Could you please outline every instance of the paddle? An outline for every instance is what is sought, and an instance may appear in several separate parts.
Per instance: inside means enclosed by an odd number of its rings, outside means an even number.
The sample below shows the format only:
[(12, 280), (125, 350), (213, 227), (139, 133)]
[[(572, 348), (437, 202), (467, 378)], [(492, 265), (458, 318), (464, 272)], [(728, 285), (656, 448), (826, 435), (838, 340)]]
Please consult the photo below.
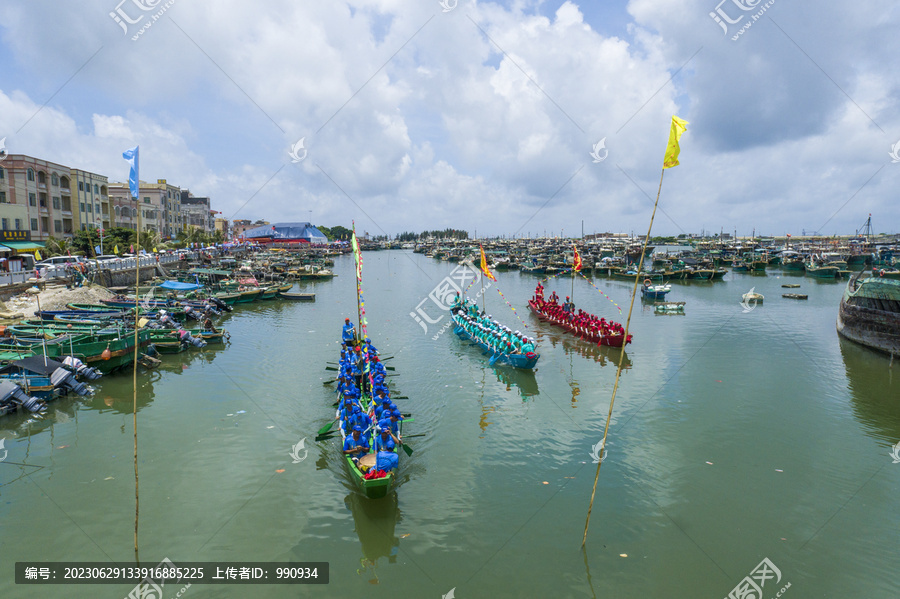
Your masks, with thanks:
[(492, 356), (489, 361), (489, 366), (493, 366), (501, 354), (497, 352), (492, 355)]
[(334, 438), (339, 434), (335, 432), (329, 432), (329, 433), (321, 435), (319, 435), (315, 437), (315, 441), (318, 442)]
[[(396, 369), (395, 367), (391, 366), (385, 366), (385, 369), (391, 371), (395, 371)], [(339, 364), (334, 362), (326, 362), (326, 364), (339, 366)], [(332, 368), (326, 367), (326, 370), (337, 370), (336, 368)]]
[(336, 418), (330, 422), (325, 426), (320, 429), (317, 434), (318, 435), (324, 435), (324, 434), (329, 432), (332, 427), (337, 420), (337, 418)]

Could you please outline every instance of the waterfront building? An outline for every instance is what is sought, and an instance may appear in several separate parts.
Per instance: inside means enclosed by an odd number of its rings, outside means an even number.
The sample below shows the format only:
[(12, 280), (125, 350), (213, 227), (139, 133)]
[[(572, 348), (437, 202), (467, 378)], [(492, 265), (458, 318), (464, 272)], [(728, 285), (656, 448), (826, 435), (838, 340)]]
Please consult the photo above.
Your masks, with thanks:
[(27, 230), (33, 241), (43, 241), (52, 236), (59, 238), (72, 236), (76, 226), (72, 208), (71, 176), (69, 167), (48, 161), (20, 154), (9, 154), (0, 164), (3, 171), (3, 179), (0, 183), (0, 218), (4, 219), (3, 230)]
[(180, 208), (182, 213), (185, 229), (192, 228), (198, 229), (202, 231), (207, 235), (211, 235), (215, 229), (214, 214), (210, 207), (211, 201), (209, 197), (196, 197), (188, 190), (182, 190), (180, 201), (181, 205)]
[(71, 168), (70, 172), (74, 194), (72, 198), (72, 211), (74, 218), (73, 224), (76, 229), (85, 230), (91, 228), (101, 229), (113, 226), (111, 221), (108, 191), (108, 177), (80, 169)]

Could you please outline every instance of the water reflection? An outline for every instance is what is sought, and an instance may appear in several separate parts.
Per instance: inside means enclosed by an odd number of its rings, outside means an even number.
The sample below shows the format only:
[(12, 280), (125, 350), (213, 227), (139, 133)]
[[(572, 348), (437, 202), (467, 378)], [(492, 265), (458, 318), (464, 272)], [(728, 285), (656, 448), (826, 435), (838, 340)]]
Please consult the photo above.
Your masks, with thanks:
[(538, 384), (533, 371), (529, 370), (524, 370), (506, 367), (501, 368), (496, 368), (494, 372), (497, 378), (497, 381), (505, 385), (507, 391), (511, 391), (513, 387), (517, 387), (523, 399), (534, 396), (539, 395)]
[[(603, 366), (610, 365), (614, 368), (618, 366), (620, 355), (623, 349), (606, 346), (600, 346), (566, 335), (543, 334), (540, 338), (544, 343), (549, 342), (552, 348), (561, 347), (567, 356), (576, 355), (590, 360)], [(623, 371), (632, 368), (632, 362), (626, 351), (623, 361)]]
[(351, 492), (345, 498), (345, 504), (352, 514), (355, 531), (359, 538), (362, 550), (362, 555), (357, 573), (365, 577), (372, 584), (379, 584), (378, 573), (379, 560), (386, 559), (386, 563), (396, 563), (399, 550), (400, 539), (394, 530), (401, 519), (397, 492), (392, 492), (385, 498), (373, 501), (359, 494)]
[[(900, 437), (900, 361), (895, 359), (893, 368), (889, 357), (839, 337), (841, 351), (846, 371), (854, 415), (872, 435), (893, 445)], [(892, 380), (898, 375), (898, 381)]]

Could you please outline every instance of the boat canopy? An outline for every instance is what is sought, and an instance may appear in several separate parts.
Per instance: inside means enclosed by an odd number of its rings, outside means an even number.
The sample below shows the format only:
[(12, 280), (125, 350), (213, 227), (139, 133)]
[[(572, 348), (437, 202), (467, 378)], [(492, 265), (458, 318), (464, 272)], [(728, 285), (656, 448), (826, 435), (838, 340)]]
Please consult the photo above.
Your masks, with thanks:
[(159, 284), (159, 288), (168, 290), (179, 291), (189, 291), (199, 289), (203, 287), (202, 285), (189, 283), (184, 283), (176, 281), (166, 281), (160, 285)]

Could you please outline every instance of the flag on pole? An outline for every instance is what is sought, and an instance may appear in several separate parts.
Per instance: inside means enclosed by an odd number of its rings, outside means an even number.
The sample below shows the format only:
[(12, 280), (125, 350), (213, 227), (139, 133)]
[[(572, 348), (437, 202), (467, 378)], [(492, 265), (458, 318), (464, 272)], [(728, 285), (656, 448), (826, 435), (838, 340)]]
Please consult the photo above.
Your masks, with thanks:
[(358, 282), (361, 281), (362, 270), (362, 260), (361, 253), (355, 231), (355, 225), (354, 227), (351, 240), (352, 247), (354, 254), (356, 265), (356, 275)]
[(486, 259), (485, 253), (482, 246), (480, 244), (480, 251), (481, 255), (480, 268), (483, 274), (489, 279), (493, 281), (497, 280), (491, 272), (488, 267)]
[(116, 243), (113, 250), (115, 254), (117, 254), (119, 253), (119, 249)]
[(670, 168), (679, 165), (678, 159), (680, 151), (679, 141), (681, 136), (686, 130), (687, 122), (674, 115), (673, 114), (671, 124), (670, 133), (664, 159), (664, 164), (663, 169)]
[(139, 197), (139, 146), (136, 146), (123, 152), (123, 158), (127, 160), (130, 164), (129, 185), (132, 197), (136, 199)]
[(35, 250), (35, 258), (37, 261), (41, 261), (43, 259), (39, 250)]
[(576, 272), (582, 271), (582, 260), (575, 244), (573, 244), (574, 254), (573, 263), (573, 267)]

